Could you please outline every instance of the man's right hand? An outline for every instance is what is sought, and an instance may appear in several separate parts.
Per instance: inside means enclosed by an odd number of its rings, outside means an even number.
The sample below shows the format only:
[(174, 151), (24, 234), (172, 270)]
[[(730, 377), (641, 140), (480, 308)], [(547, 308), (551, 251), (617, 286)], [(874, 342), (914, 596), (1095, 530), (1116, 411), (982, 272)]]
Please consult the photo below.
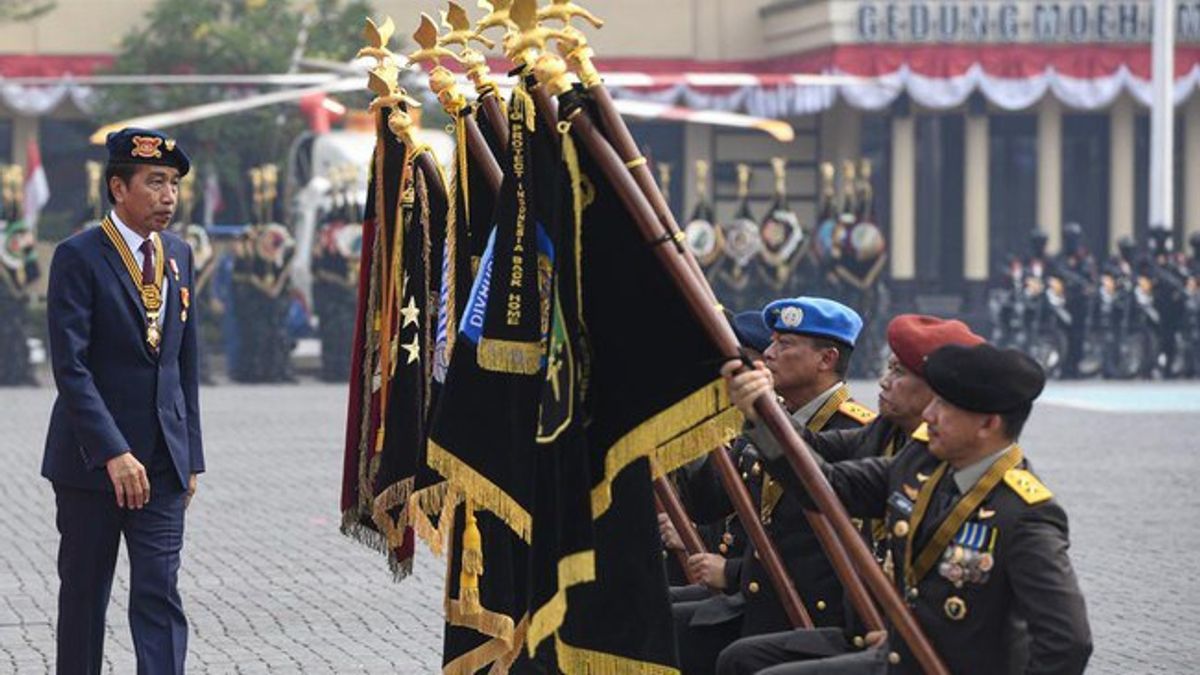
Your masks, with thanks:
[(684, 544), (670, 519), (668, 515), (664, 513), (658, 513), (658, 522), (662, 544), (668, 550), (685, 550)]
[(720, 555), (708, 553), (702, 553), (689, 556), (688, 565), (691, 578), (708, 588), (718, 590), (724, 590), (726, 586), (725, 568), (726, 560)]
[(743, 369), (741, 362), (731, 361), (722, 366), (721, 373), (725, 379), (731, 402), (740, 410), (745, 418), (753, 423), (759, 423), (759, 416), (754, 407), (755, 401), (762, 396), (773, 394), (774, 390), (773, 378), (770, 372), (761, 361), (756, 361), (753, 369)]
[(118, 508), (141, 509), (150, 499), (150, 486), (145, 467), (136, 459), (130, 450), (107, 461), (106, 466), (107, 471), (114, 488)]

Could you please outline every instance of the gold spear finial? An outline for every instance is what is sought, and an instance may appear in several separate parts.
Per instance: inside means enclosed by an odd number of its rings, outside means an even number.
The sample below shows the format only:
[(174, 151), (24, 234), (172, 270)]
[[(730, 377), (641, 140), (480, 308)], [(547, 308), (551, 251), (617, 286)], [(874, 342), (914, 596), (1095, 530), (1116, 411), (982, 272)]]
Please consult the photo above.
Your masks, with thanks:
[(476, 33), (481, 33), (486, 30), (497, 27), (508, 29), (512, 28), (512, 21), (510, 17), (510, 10), (513, 0), (479, 0), (478, 7), (488, 12), (476, 25)]
[(504, 45), (506, 54), (515, 64), (530, 64), (537, 53), (543, 50), (548, 39), (563, 37), (563, 31), (542, 26), (538, 23), (537, 0), (514, 0), (509, 10), (509, 17), (515, 28), (504, 37)]
[(418, 50), (408, 55), (408, 59), (414, 63), (422, 64), (426, 62), (432, 62), (436, 68), (440, 65), (440, 59), (447, 58), (457, 62), (461, 60), (456, 53), (439, 45), (437, 24), (427, 13), (422, 13), (418, 28), (412, 36), (415, 42), (420, 46)]
[(465, 9), (455, 2), (449, 0), (447, 10), (441, 11), (442, 23), (449, 30), (439, 38), (438, 43), (443, 46), (458, 45), (467, 51), (470, 41), (474, 40), (488, 49), (493, 49), (495, 45), (494, 41), (482, 35), (472, 27)]
[(389, 62), (394, 62), (394, 55), (387, 46), (395, 31), (395, 26), (390, 16), (385, 18), (382, 24), (376, 24), (371, 18), (367, 18), (362, 37), (367, 41), (368, 46), (361, 48), (355, 58), (369, 57), (377, 60), (377, 66), (382, 66)]
[(570, 0), (552, 0), (551, 5), (537, 10), (537, 17), (539, 21), (557, 19), (565, 26), (569, 25), (576, 16), (581, 17), (597, 29), (603, 27), (604, 21), (596, 16), (588, 10), (576, 4)]
[(438, 98), (444, 109), (451, 114), (458, 114), (467, 104), (466, 97), (458, 90), (455, 75), (440, 64), (440, 58), (447, 56), (456, 61), (461, 61), (459, 56), (446, 48), (437, 46), (440, 42), (436, 25), (428, 14), (422, 13), (420, 26), (413, 37), (422, 48), (408, 57), (411, 61), (418, 64), (430, 60), (434, 65), (429, 75), (429, 86)]

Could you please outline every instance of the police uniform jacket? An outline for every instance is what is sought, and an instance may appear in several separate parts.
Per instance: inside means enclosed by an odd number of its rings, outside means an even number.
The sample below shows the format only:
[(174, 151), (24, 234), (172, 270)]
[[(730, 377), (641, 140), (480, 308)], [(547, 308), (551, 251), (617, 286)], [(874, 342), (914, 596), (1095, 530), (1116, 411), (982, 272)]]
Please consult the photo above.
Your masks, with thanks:
[[(867, 458), (832, 464), (817, 460), (851, 517), (883, 519), (891, 537), (888, 544), (894, 581), (904, 594), (921, 627), (951, 672), (987, 675), (1017, 672), (1069, 674), (1083, 672), (1092, 648), (1085, 604), (1068, 557), (1068, 528), (1066, 514), (1023, 461), (1007, 473), (970, 514), (933, 567), (911, 588), (905, 588), (905, 557), (913, 505), (926, 481), (932, 480), (941, 464), (923, 444), (910, 444), (894, 457)], [(802, 489), (778, 446), (762, 428), (755, 428), (749, 435), (765, 452), (770, 466), (787, 479), (793, 489)], [(920, 667), (894, 629), (891, 647), (895, 654), (889, 673), (920, 673)], [(913, 560), (945, 517), (929, 520), (916, 531)], [(941, 565), (958, 556), (971, 563)], [(984, 571), (979, 563), (985, 552), (990, 559)]]
[[(755, 457), (747, 472), (751, 479), (761, 476), (762, 484), (759, 500), (761, 523), (775, 546), (815, 625), (841, 627), (845, 620), (842, 602), (842, 587), (804, 513), (804, 505), (792, 489), (788, 489), (761, 466), (757, 449), (748, 445), (743, 455)], [(785, 630), (792, 627), (777, 593), (753, 546), (747, 543), (739, 563), (727, 566), (727, 588), (737, 588), (737, 594), (711, 597), (693, 616), (691, 625), (712, 625), (742, 616), (742, 635), (755, 635)], [(875, 414), (850, 400), (848, 388), (842, 384), (809, 419), (808, 427), (813, 430), (862, 428)], [(738, 578), (729, 578), (731, 569)]]

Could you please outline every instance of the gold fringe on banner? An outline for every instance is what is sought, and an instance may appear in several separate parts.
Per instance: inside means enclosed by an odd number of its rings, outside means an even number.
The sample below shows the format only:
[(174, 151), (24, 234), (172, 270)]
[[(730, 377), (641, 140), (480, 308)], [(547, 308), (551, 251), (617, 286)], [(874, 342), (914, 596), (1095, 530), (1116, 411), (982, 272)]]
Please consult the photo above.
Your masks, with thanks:
[(737, 437), (742, 427), (744, 419), (739, 411), (731, 406), (723, 379), (718, 378), (643, 422), (626, 434), (610, 447), (605, 455), (605, 474), (601, 482), (592, 489), (591, 497), (593, 518), (599, 519), (612, 504), (611, 485), (623, 469), (642, 457), (650, 458), (656, 472), (662, 475), (678, 468)]
[[(396, 483), (385, 489), (373, 500), (372, 519), (379, 531), (384, 535), (389, 547), (399, 547), (403, 545), (405, 531), (409, 524), (409, 518), (407, 503), (413, 487), (414, 479), (410, 477)], [(397, 507), (402, 507), (396, 517), (392, 518), (389, 511)]]
[(546, 347), (545, 341), (527, 342), (485, 338), (480, 339), (478, 346), (477, 361), (480, 367), (490, 371), (516, 374), (535, 375), (540, 371)]
[(556, 635), (555, 639), (558, 667), (566, 675), (679, 675), (680, 671), (673, 667), (626, 658), (618, 655), (579, 648), (569, 645)]
[(414, 492), (409, 501), (410, 520), (416, 534), (430, 549), (435, 556), (442, 557), (445, 553), (453, 526), (454, 509), (463, 497), (458, 491), (452, 490), (448, 482), (442, 482)]
[(443, 675), (474, 675), (482, 668), (490, 664), (488, 675), (507, 675), (519, 655), (528, 625), (528, 615), (526, 615), (511, 633), (510, 639), (494, 638), (473, 650), (458, 657), (443, 667)]
[(558, 564), (558, 585), (556, 593), (544, 604), (533, 612), (529, 625), (527, 637), (527, 647), (531, 657), (542, 641), (554, 635), (564, 621), (567, 609), (566, 591), (572, 586), (595, 581), (595, 555), (592, 549), (571, 554), (561, 559)]
[(451, 599), (447, 598), (445, 610), (447, 622), (455, 626), (468, 628), (501, 641), (508, 645), (514, 640), (514, 627), (512, 618), (506, 615), (480, 607), (477, 611), (471, 612), (464, 607), (462, 599)]
[(457, 489), (470, 496), (482, 508), (495, 514), (527, 543), (531, 541), (531, 516), (521, 505), (501, 488), (434, 441), (430, 438), (427, 448), (427, 465), (444, 477)]

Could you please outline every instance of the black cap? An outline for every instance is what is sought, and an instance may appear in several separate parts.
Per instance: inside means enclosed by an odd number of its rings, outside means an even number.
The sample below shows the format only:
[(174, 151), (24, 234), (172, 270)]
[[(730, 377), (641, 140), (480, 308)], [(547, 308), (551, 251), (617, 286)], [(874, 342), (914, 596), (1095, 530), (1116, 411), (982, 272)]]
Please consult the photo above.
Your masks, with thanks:
[(986, 343), (973, 346), (949, 345), (939, 348), (928, 357), (924, 368), (925, 378), (935, 393), (942, 399), (959, 408), (977, 413), (1000, 414), (1017, 411), (1030, 405), (1041, 393), (1045, 384), (1045, 374), (1042, 368), (1034, 359), (1016, 349), (1002, 349)]
[(146, 129), (128, 127), (117, 131), (109, 133), (106, 138), (106, 147), (109, 154), (108, 164), (147, 164), (173, 167), (179, 171), (181, 178), (190, 171), (190, 159), (174, 139), (158, 131)]

